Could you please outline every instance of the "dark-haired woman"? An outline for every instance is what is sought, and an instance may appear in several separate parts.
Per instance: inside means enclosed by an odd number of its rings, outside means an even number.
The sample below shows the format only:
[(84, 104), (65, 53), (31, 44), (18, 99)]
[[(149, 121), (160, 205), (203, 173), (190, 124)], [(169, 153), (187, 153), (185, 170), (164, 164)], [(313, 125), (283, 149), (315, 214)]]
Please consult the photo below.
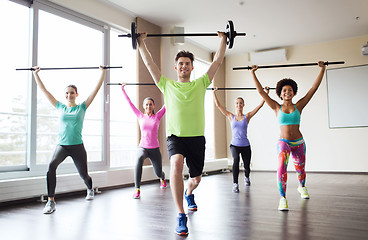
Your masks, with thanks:
[(280, 127), (281, 132), (277, 147), (278, 151), (278, 183), (279, 191), (281, 196), (278, 209), (281, 211), (288, 211), (288, 206), (286, 196), (287, 169), (290, 153), (292, 154), (299, 182), (299, 185), (297, 189), (303, 199), (309, 199), (309, 195), (306, 187), (305, 186), (306, 177), (305, 168), (305, 158), (306, 148), (303, 137), (299, 129), (300, 124), (301, 112), (311, 99), (319, 87), (324, 75), (325, 69), (324, 61), (319, 61), (318, 64), (321, 69), (312, 87), (303, 98), (302, 98), (295, 104), (291, 101), (297, 92), (297, 85), (295, 81), (291, 79), (283, 79), (278, 82), (276, 88), (276, 92), (283, 102), (281, 105), (274, 100), (270, 98), (268, 94), (263, 90), (262, 86), (256, 76), (255, 71), (259, 68), (256, 66), (252, 66), (251, 74), (252, 74), (254, 82), (258, 91), (265, 101), (276, 114)]
[(143, 102), (144, 114), (138, 109), (135, 106), (131, 101), (124, 88), (127, 83), (122, 83), (122, 89), (124, 96), (128, 103), (131, 108), (138, 119), (139, 124), (141, 132), (141, 136), (136, 165), (135, 168), (135, 191), (132, 198), (139, 199), (140, 197), (140, 189), (143, 163), (146, 158), (149, 158), (152, 164), (155, 173), (160, 179), (160, 188), (166, 188), (167, 184), (165, 178), (165, 174), (162, 170), (162, 160), (161, 153), (159, 148), (158, 133), (159, 124), (161, 119), (165, 113), (166, 109), (164, 105), (155, 115), (154, 110), (155, 106), (153, 98), (147, 97)]
[(87, 156), (82, 139), (82, 131), (84, 118), (86, 110), (90, 105), (94, 99), (103, 83), (106, 73), (106, 69), (100, 66), (101, 74), (99, 81), (94, 89), (83, 103), (79, 104), (75, 103), (78, 96), (78, 92), (76, 86), (70, 85), (65, 88), (66, 105), (56, 100), (52, 94), (45, 87), (38, 74), (41, 69), (40, 67), (34, 67), (33, 74), (37, 84), (51, 104), (59, 111), (59, 128), (58, 143), (51, 158), (47, 174), (47, 179), (48, 201), (43, 211), (44, 214), (52, 214), (56, 209), (55, 197), (56, 179), (56, 169), (69, 155), (73, 160), (75, 165), (80, 175), (87, 187), (87, 193), (86, 200), (94, 200), (94, 191), (92, 185), (92, 178), (88, 175), (87, 160)]

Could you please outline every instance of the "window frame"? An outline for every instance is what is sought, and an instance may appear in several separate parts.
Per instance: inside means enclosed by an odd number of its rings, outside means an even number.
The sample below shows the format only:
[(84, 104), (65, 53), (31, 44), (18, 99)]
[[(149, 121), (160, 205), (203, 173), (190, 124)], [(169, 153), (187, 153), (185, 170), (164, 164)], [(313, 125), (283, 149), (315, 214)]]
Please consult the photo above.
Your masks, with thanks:
[[(108, 37), (109, 28), (103, 23), (68, 9), (66, 9), (50, 2), (38, 0), (32, 5), (33, 11), (33, 34), (31, 54), (32, 58), (32, 66), (38, 66), (38, 36), (39, 12), (40, 10), (57, 16), (94, 29), (103, 33), (103, 59), (100, 60), (106, 65), (109, 65), (109, 56), (107, 56), (108, 43), (109, 35)], [(37, 172), (44, 172), (47, 170), (48, 164), (37, 164), (36, 161), (37, 115), (37, 91), (39, 90), (32, 76), (31, 95), (32, 93), (29, 121), (30, 119), (29, 128), (29, 149), (27, 149), (29, 165), (29, 170)], [(102, 154), (102, 161), (98, 162), (88, 162), (89, 171), (93, 171), (108, 168), (106, 154), (107, 152), (105, 138), (106, 132), (103, 132)], [(73, 163), (66, 163), (58, 166), (58, 173), (70, 173), (76, 171)], [(102, 118), (103, 124), (103, 131), (105, 130), (105, 118), (108, 117), (106, 113), (106, 104), (104, 100), (103, 109), (103, 114)], [(103, 85), (99, 91), (103, 91), (103, 99), (105, 99), (106, 93), (106, 89)], [(109, 78), (108, 73), (106, 78)]]
[[(8, 172), (12, 173), (22, 171), (22, 172), (30, 170), (27, 158), (28, 154), (27, 149), (28, 151), (28, 136), (29, 138), (28, 123), (27, 124), (26, 122), (26, 145), (24, 157), (25, 157), (24, 163), (23, 165), (11, 166), (0, 166), (0, 174)], [(32, 4), (32, 1), (28, 0), (9, 0), (12, 2), (16, 4), (22, 5), (22, 6), (30, 8)], [(25, 114), (9, 113), (9, 115), (25, 115), (26, 118), (27, 123), (29, 119), (29, 112), (30, 110), (27, 105), (26, 110)], [(33, 29), (29, 29), (29, 34), (31, 34)], [(30, 10), (29, 15), (30, 17), (32, 13)], [(29, 92), (30, 88), (28, 86), (28, 94)], [(29, 83), (29, 77), (28, 75), (28, 80), (27, 80)]]

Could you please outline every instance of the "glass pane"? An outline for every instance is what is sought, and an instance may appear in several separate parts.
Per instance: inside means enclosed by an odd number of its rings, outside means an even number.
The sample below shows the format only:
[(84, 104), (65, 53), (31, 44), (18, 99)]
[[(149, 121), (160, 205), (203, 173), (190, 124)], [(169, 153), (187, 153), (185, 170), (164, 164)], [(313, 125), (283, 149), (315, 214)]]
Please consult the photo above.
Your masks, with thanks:
[(0, 57), (1, 75), (0, 82), (2, 89), (0, 96), (0, 167), (9, 166), (20, 166), (26, 164), (27, 119), (28, 86), (30, 73), (27, 71), (15, 71), (16, 68), (29, 67), (29, 14), (30, 10), (26, 7), (7, 0), (0, 0), (0, 26), (2, 34), (0, 40), (0, 47), (1, 59)]
[[(57, 100), (65, 104), (65, 87), (71, 84), (77, 86), (78, 91), (77, 104), (84, 102), (95, 87), (101, 75), (101, 70), (46, 70), (42, 71), (42, 68), (53, 67), (96, 67), (103, 64), (103, 32), (94, 29), (49, 13), (44, 11), (39, 11), (38, 64), (41, 68), (39, 75), (47, 89)], [(58, 127), (58, 114), (56, 110), (48, 101), (42, 92), (38, 88), (37, 96), (37, 164), (46, 164), (57, 143)], [(88, 155), (88, 161), (102, 161), (103, 123), (103, 88), (102, 86), (93, 102), (86, 111), (82, 135), (84, 144)]]
[[(123, 97), (120, 86), (110, 86), (110, 167), (124, 167), (133, 166), (136, 160), (137, 144), (137, 119)], [(131, 46), (131, 38), (119, 38), (117, 35), (122, 33), (113, 30), (111, 33), (110, 48), (111, 66), (124, 66), (121, 70), (115, 70), (110, 72), (111, 82), (136, 82), (136, 51), (133, 50)], [(134, 104), (136, 101), (136, 96), (137, 86), (127, 86), (125, 90)]]
[[(211, 91), (207, 91), (205, 97), (205, 131), (206, 145), (205, 158), (206, 160), (213, 159), (214, 159), (214, 135), (213, 131), (214, 127), (214, 121), (213, 116), (214, 112), (213, 105), (213, 98), (212, 93)], [(193, 80), (200, 77), (207, 72), (208, 69), (210, 65), (208, 63), (198, 59), (196, 59), (193, 64), (194, 65), (194, 69), (192, 73), (191, 78)], [(212, 83), (211, 85), (208, 87), (212, 87)]]

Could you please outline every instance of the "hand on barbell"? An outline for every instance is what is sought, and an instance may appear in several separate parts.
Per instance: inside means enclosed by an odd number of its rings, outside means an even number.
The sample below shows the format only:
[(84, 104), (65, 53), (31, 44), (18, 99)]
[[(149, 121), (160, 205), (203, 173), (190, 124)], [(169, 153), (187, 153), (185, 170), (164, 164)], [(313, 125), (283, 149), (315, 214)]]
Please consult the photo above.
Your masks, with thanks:
[(253, 65), (252, 64), (251, 69), (252, 67), (251, 72), (255, 72), (258, 68), (258, 65)]
[(218, 89), (219, 88), (214, 86), (213, 88), (213, 92), (216, 92)]
[(226, 32), (217, 31), (217, 33), (220, 38), (224, 38), (227, 39), (227, 37), (225, 33)]
[(124, 92), (124, 88), (127, 84), (124, 82), (122, 82), (121, 84), (121, 88)]
[(147, 38), (147, 32), (141, 32), (143, 33), (138, 33), (139, 35), (137, 39), (139, 39), (143, 40)]
[(318, 66), (322, 68), (326, 68), (326, 65), (323, 65), (326, 63), (323, 61), (318, 61)]
[(34, 66), (36, 67), (32, 67), (33, 71), (36, 73), (37, 73), (42, 69), (38, 66)]
[(264, 89), (267, 94), (269, 94), (270, 87), (266, 86), (265, 87)]
[(109, 67), (108, 65), (101, 65), (100, 64), (99, 69), (103, 71), (109, 70), (108, 66)]

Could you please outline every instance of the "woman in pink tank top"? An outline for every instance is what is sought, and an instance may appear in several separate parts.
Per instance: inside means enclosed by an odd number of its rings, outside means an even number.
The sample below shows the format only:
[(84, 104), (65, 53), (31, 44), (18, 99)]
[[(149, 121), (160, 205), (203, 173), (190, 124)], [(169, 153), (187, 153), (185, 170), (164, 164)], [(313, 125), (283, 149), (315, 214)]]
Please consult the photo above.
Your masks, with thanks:
[(126, 83), (122, 83), (122, 91), (124, 96), (132, 110), (138, 119), (139, 124), (141, 132), (141, 137), (138, 151), (137, 156), (137, 161), (135, 167), (135, 191), (132, 198), (139, 199), (140, 197), (140, 189), (143, 163), (146, 158), (149, 158), (152, 164), (155, 174), (160, 178), (161, 188), (166, 188), (167, 184), (166, 185), (165, 174), (162, 170), (162, 159), (159, 147), (158, 134), (158, 130), (161, 119), (165, 113), (166, 110), (164, 105), (155, 115), (154, 110), (155, 107), (153, 98), (146, 98), (143, 103), (144, 113), (143, 113), (138, 109), (135, 106), (131, 101), (124, 89)]

